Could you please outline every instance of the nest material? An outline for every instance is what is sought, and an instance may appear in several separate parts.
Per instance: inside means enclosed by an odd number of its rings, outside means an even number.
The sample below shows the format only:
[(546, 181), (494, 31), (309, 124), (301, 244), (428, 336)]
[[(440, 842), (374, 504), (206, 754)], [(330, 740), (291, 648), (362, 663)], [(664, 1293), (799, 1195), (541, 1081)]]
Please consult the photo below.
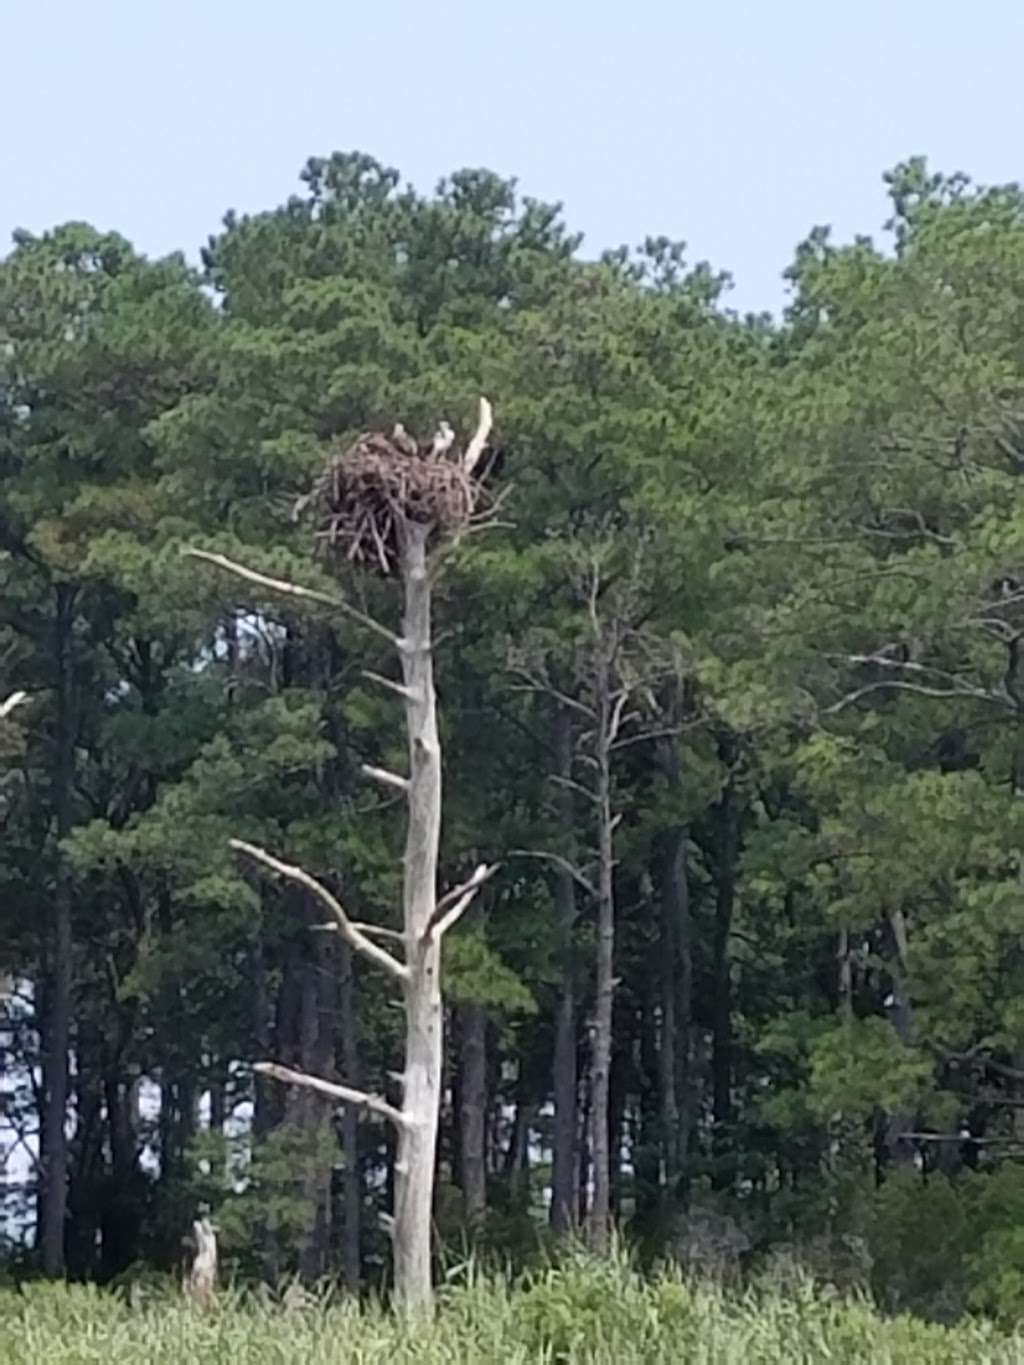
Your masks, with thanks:
[(405, 528), (411, 523), (431, 527), (432, 541), (456, 535), (471, 523), (483, 493), (479, 482), (472, 477), (446, 425), (429, 444), (417, 443), (398, 425), (391, 434), (369, 433), (332, 460), (311, 491), (296, 507), (296, 514), (310, 508), (316, 517), (316, 539), (325, 552), (388, 577), (398, 570)]

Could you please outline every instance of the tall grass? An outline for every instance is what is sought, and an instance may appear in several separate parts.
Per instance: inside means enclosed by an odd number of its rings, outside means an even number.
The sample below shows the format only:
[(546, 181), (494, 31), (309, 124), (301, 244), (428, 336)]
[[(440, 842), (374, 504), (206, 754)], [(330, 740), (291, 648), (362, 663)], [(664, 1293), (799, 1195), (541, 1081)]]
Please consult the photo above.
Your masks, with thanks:
[(975, 1365), (1024, 1362), (1024, 1336), (1011, 1336), (982, 1321), (948, 1329), (906, 1317), (884, 1319), (865, 1301), (827, 1296), (802, 1283), (735, 1294), (692, 1283), (671, 1272), (642, 1278), (622, 1256), (600, 1263), (581, 1255), (515, 1282), (467, 1271), (464, 1281), (441, 1290), (438, 1315), (432, 1323), (403, 1323), (380, 1308), (328, 1297), (292, 1312), (252, 1295), (226, 1291), (213, 1311), (202, 1313), (168, 1291), (132, 1307), (126, 1299), (91, 1287), (32, 1284), (0, 1293), (0, 1359), (4, 1365), (143, 1365), (269, 1365), (272, 1361), (313, 1365), (402, 1365), (406, 1362), (464, 1362), (468, 1365), (629, 1365), (629, 1361), (653, 1365), (799, 1365), (803, 1362), (863, 1362), (872, 1365)]

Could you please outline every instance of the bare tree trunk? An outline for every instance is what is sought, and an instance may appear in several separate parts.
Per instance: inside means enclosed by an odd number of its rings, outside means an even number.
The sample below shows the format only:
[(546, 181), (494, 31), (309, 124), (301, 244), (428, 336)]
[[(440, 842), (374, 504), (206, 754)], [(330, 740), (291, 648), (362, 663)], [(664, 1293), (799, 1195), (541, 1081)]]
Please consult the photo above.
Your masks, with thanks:
[[(561, 972), (554, 1021), (553, 1091), (554, 1117), (552, 1181), (550, 1220), (554, 1232), (565, 1234), (576, 1225), (578, 1097), (575, 971), (573, 944), (576, 915), (575, 882), (570, 868), (559, 865), (556, 869), (555, 900)], [(573, 753), (572, 724), (568, 707), (555, 702), (554, 731), (557, 776), (571, 779)], [(568, 857), (574, 857), (571, 844), (575, 813), (571, 790), (562, 785), (558, 793), (560, 822), (570, 843)]]
[[(58, 852), (58, 871), (54, 894), (43, 1069), (44, 1108), (41, 1165), (43, 1190), (42, 1217), (39, 1236), (43, 1273), (55, 1279), (64, 1274), (64, 1245), (68, 1171), (66, 1128), (68, 1096), (72, 988), (72, 961), (71, 884), (63, 855)], [(54, 641), (57, 714), (53, 771), (56, 839), (63, 840), (70, 832), (72, 821), (72, 797), (75, 735), (73, 666), (71, 644), (75, 591), (71, 584), (57, 584)]]
[(393, 1237), (396, 1288), (406, 1307), (427, 1306), (431, 1300), (431, 1231), (435, 1157), (441, 1090), (443, 1025), (440, 982), (440, 935), (430, 931), (435, 910), (442, 793), (440, 751), (432, 664), (431, 591), (426, 552), (427, 526), (406, 524), (402, 567), (405, 595), (401, 657), (404, 685), (409, 758), (407, 835), (403, 869), (403, 903), (408, 976), (405, 982), (406, 1022), (403, 1121), (398, 1132)]
[(593, 1172), (593, 1192), (589, 1211), (588, 1238), (593, 1250), (601, 1254), (608, 1249), (610, 1230), (611, 1167), (609, 1133), (609, 1089), (615, 983), (614, 974), (613, 814), (611, 807), (611, 783), (609, 741), (611, 727), (610, 706), (610, 685), (605, 660), (600, 658), (597, 690), (598, 712), (597, 776), (596, 791), (598, 834), (598, 881), (595, 1004), (591, 1062), (590, 1143)]
[(471, 1004), (460, 1009), (460, 1058), (461, 1068), (459, 1113), (460, 1129), (460, 1175), (466, 1221), (472, 1227), (478, 1225), (486, 1212), (485, 1124), (487, 1098), (486, 1013), (481, 1005)]

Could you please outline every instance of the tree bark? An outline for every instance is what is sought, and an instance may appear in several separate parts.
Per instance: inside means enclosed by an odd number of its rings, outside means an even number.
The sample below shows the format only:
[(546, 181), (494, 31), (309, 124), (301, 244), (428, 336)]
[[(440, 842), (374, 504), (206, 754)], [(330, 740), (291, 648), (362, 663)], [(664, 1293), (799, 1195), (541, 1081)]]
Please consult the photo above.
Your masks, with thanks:
[(611, 1195), (611, 1156), (609, 1136), (609, 1092), (614, 996), (614, 907), (613, 874), (614, 860), (609, 737), (611, 730), (611, 686), (603, 651), (599, 651), (597, 685), (598, 718), (595, 792), (597, 809), (598, 859), (597, 933), (594, 1019), (591, 1060), (590, 1131), (593, 1189), (588, 1218), (588, 1238), (591, 1248), (600, 1255), (606, 1252), (609, 1244)]
[(485, 1155), (485, 1132), (487, 1097), (487, 1056), (486, 1043), (487, 1017), (482, 1005), (470, 1004), (460, 1008), (460, 1061), (461, 1067), (459, 1112), (460, 1134), (460, 1177), (466, 1222), (472, 1228), (479, 1225), (485, 1215), (487, 1194)]
[(403, 1121), (398, 1131), (393, 1232), (395, 1283), (399, 1299), (408, 1310), (431, 1305), (431, 1226), (436, 1144), (441, 1092), (443, 1028), (440, 980), (441, 935), (430, 929), (435, 910), (442, 793), (441, 762), (432, 661), (431, 588), (425, 549), (429, 528), (409, 521), (404, 528), (402, 571), (405, 596), (400, 650), (404, 685), (409, 759), (407, 834), (403, 870), (403, 909), (408, 975), (404, 983), (406, 1015)]
[[(303, 1191), (309, 1210), (306, 1237), (299, 1258), (300, 1275), (307, 1281), (316, 1280), (326, 1272), (330, 1227), (331, 1204), (330, 1193), (332, 1162), (324, 1157), (324, 1139), (330, 1129), (330, 1104), (314, 1091), (295, 1091), (299, 1102), (294, 1117), (308, 1141)], [(311, 954), (305, 965), (301, 1013), (301, 1068), (310, 1074), (323, 1075), (332, 1073), (334, 1065), (334, 989), (337, 978), (334, 961), (334, 944), (330, 935), (316, 934), (313, 938)]]
[[(576, 1226), (577, 1200), (577, 1165), (578, 1099), (575, 969), (573, 945), (576, 916), (576, 885), (569, 868), (558, 866), (555, 873), (555, 903), (561, 977), (558, 985), (554, 1024), (553, 1091), (554, 1112), (552, 1182), (550, 1218), (552, 1230), (565, 1235)], [(572, 722), (568, 708), (556, 702), (554, 716), (554, 743), (557, 776), (571, 778), (573, 751)], [(571, 842), (566, 856), (573, 858), (572, 837), (575, 821), (572, 792), (562, 785), (558, 790), (559, 817), (565, 837)]]
[[(361, 1281), (361, 1247), (362, 1191), (357, 1112), (352, 1106), (344, 1106), (341, 1117), (341, 1131), (344, 1162), (343, 1189), (342, 1267), (345, 1284), (351, 1292), (358, 1291)], [(344, 1075), (357, 1087), (360, 1082), (359, 1048), (355, 1004), (355, 980), (353, 954), (349, 945), (344, 943), (340, 945), (339, 1002), (341, 1033), (341, 1051)]]
[[(72, 889), (65, 858), (58, 850), (47, 994), (48, 1006), (42, 1074), (44, 1104), (41, 1171), (43, 1195), (39, 1241), (43, 1273), (52, 1279), (63, 1276), (65, 1264), (64, 1242), (68, 1170), (66, 1128), (69, 1079), (69, 1058), (73, 980), (71, 907)], [(56, 693), (56, 725), (54, 759), (52, 771), (55, 833), (58, 842), (71, 833), (75, 734), (73, 661), (71, 655), (75, 589), (64, 582), (56, 586), (56, 607), (54, 623), (54, 654)]]
[[(713, 961), (712, 1052), (712, 1096), (714, 1131), (713, 1149), (716, 1157), (722, 1157), (729, 1149), (729, 1131), (732, 1120), (733, 1052), (730, 942), (735, 901), (738, 849), (738, 807), (734, 768), (737, 756), (736, 741), (730, 734), (719, 737), (719, 758), (725, 768), (725, 781), (715, 812), (716, 898), (712, 951)], [(713, 1184), (714, 1188), (726, 1188), (731, 1182), (726, 1173), (716, 1168)]]
[(660, 842), (660, 896), (661, 1030), (659, 1054), (659, 1075), (662, 1159), (667, 1184), (673, 1188), (685, 1169), (689, 1137), (690, 1037), (692, 1005), (692, 940), (686, 863), (689, 832), (685, 826), (675, 826), (665, 832)]

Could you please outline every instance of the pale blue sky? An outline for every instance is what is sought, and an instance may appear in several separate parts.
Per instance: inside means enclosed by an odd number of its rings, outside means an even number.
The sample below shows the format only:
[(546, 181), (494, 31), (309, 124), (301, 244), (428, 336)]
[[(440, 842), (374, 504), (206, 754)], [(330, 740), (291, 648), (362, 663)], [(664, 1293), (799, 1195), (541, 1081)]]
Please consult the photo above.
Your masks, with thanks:
[(0, 242), (18, 225), (39, 230), (72, 217), (120, 230), (148, 254), (183, 248), (192, 257), (229, 206), (243, 211), (275, 206), (297, 188), (297, 172), (307, 156), (344, 148), (368, 151), (426, 190), (443, 174), (470, 164), (517, 176), (525, 193), (560, 200), (592, 252), (658, 232), (688, 240), (691, 254), (734, 272), (738, 308), (777, 307), (784, 297), (779, 277), (797, 241), (817, 222), (831, 222), (840, 236), (878, 229), (886, 215), (880, 173), (903, 157), (924, 152), (937, 168), (966, 170), (981, 181), (1024, 179), (1024, 4), (1019, 0), (864, 0), (611, 3), (607, 0), (529, 0), (500, 4), (459, 0), (288, 0), (175, 0), (0, 0)]

